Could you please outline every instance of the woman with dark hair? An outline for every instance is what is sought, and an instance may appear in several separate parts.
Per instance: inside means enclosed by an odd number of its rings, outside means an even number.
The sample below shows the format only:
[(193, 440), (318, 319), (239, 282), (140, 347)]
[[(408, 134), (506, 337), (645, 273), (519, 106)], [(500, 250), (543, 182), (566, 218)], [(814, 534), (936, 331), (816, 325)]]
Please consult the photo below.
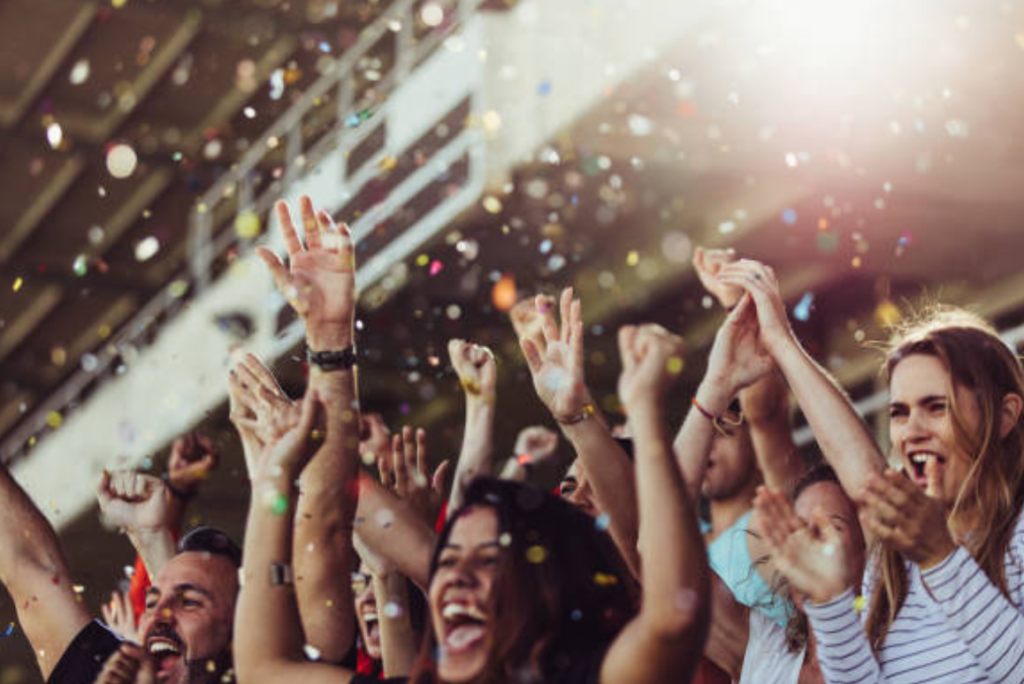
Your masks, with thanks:
[[(694, 511), (672, 455), (663, 415), (664, 398), (681, 365), (682, 341), (657, 326), (627, 327), (618, 334), (623, 367), (618, 386), (620, 401), (629, 408), (635, 446), (636, 501), (639, 509), (643, 596), (637, 611), (625, 587), (627, 576), (608, 537), (593, 520), (553, 496), (523, 485), (485, 481), (473, 487), (464, 506), (453, 513), (437, 545), (428, 582), (429, 617), (426, 640), (410, 679), (418, 684), (474, 682), (493, 684), (526, 681), (540, 683), (660, 684), (667, 678), (688, 683), (700, 656), (707, 631), (709, 582), (706, 558)], [(290, 565), (298, 479), (310, 457), (323, 401), (314, 389), (304, 398), (299, 415), (290, 411), (275, 443), (265, 445), (254, 468), (253, 491), (245, 540), (246, 565), (236, 621), (235, 662), (241, 684), (292, 682), (339, 684), (362, 680), (351, 671), (303, 659), (303, 634), (292, 585)], [(347, 419), (330, 428), (342, 432), (322, 439), (342, 445), (341, 457), (354, 471), (359, 430), (358, 413), (349, 410)], [(323, 511), (340, 531), (353, 529), (355, 482), (342, 482), (336, 510)], [(324, 263), (348, 273), (352, 266), (350, 234), (325, 219), (320, 229), (340, 243), (339, 258), (331, 253)], [(350, 330), (354, 307), (341, 307), (348, 313), (334, 324)], [(330, 294), (354, 303), (354, 289), (348, 286)], [(301, 291), (312, 302), (328, 295), (315, 287)], [(569, 347), (576, 345), (574, 325), (559, 340)], [(288, 275), (279, 262), (271, 269), (282, 282)], [(323, 245), (325, 236), (315, 235), (307, 243)], [(339, 611), (352, 611), (350, 603), (333, 607)]]
[[(1016, 356), (980, 318), (959, 310), (940, 310), (906, 327), (893, 340), (886, 365), (890, 396), (890, 440), (901, 470), (885, 470), (885, 460), (846, 397), (802, 349), (789, 328), (773, 271), (760, 264), (740, 261), (724, 277), (749, 292), (756, 305), (763, 339), (791, 386), (822, 449), (850, 496), (862, 506), (861, 515), (872, 551), (864, 583), (865, 603), (855, 601), (849, 564), (840, 545), (778, 518), (772, 559), (791, 585), (811, 598), (805, 605), (818, 644), (820, 664), (828, 682), (1024, 682), (1024, 445), (1024, 370)], [(861, 605), (867, 605), (866, 633), (856, 615)]]

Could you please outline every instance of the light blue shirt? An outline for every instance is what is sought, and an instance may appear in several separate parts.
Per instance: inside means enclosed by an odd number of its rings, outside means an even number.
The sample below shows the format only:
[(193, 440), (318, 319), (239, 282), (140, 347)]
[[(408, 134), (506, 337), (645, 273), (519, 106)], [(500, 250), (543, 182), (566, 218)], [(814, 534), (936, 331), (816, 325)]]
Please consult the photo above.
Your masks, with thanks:
[[(783, 627), (788, 623), (789, 613), (788, 601), (776, 595), (763, 579), (755, 567), (749, 551), (748, 542), (749, 527), (752, 511), (748, 511), (712, 542), (708, 548), (709, 561), (711, 568), (731, 591), (735, 599), (741, 604), (760, 611), (773, 621)], [(701, 527), (705, 534), (710, 530), (710, 525), (701, 521)]]

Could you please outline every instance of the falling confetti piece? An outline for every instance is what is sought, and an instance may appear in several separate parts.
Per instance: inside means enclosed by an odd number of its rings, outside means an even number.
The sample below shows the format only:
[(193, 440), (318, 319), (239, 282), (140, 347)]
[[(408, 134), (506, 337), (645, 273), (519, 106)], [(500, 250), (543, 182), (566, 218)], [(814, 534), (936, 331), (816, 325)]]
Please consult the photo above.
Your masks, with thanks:
[(445, 17), (444, 10), (437, 2), (429, 1), (423, 5), (420, 11), (420, 18), (424, 25), (432, 28), (439, 26), (443, 23)]
[(429, 274), (431, 277), (435, 276), (443, 270), (444, 267), (441, 261), (435, 259), (431, 263), (429, 269)]
[(80, 277), (85, 276), (88, 270), (88, 260), (85, 254), (78, 254), (73, 263), (73, 272)]
[(69, 76), (69, 80), (72, 85), (80, 85), (86, 82), (90, 76), (91, 68), (90, 63), (88, 59), (82, 58), (77, 61), (72, 68)]
[(600, 531), (607, 531), (609, 527), (610, 523), (610, 516), (606, 513), (600, 513), (595, 520), (595, 528)]
[(612, 586), (618, 584), (618, 579), (615, 575), (599, 572), (594, 574), (594, 582), (599, 586)]
[(874, 316), (879, 323), (884, 326), (893, 326), (901, 320), (902, 316), (898, 306), (894, 304), (891, 300), (885, 299), (875, 308)]
[(305, 644), (303, 648), (305, 654), (310, 661), (316, 661), (320, 660), (321, 656), (321, 652), (315, 647), (309, 644)]
[(543, 563), (547, 558), (547, 550), (542, 546), (534, 545), (529, 547), (526, 553), (526, 557), (529, 562), (535, 564)]
[(792, 225), (796, 223), (798, 216), (796, 210), (791, 208), (788, 208), (783, 211), (781, 215), (782, 221), (788, 225)]
[(514, 276), (511, 274), (505, 274), (494, 284), (491, 295), (492, 304), (500, 311), (510, 311), (517, 301), (516, 282)]
[(793, 308), (793, 317), (800, 321), (807, 322), (810, 318), (810, 316), (813, 305), (814, 296), (812, 292), (806, 292), (799, 301)]
[(485, 211), (491, 214), (499, 214), (503, 208), (503, 204), (499, 198), (489, 195), (482, 200), (482, 205)]
[(148, 261), (158, 253), (160, 249), (160, 241), (154, 236), (148, 236), (137, 243), (134, 251), (136, 260), (140, 262)]
[(253, 212), (243, 212), (237, 216), (234, 226), (236, 234), (243, 239), (252, 239), (258, 236), (261, 230), (261, 224), (259, 216)]
[(62, 425), (63, 419), (62, 415), (56, 411), (52, 411), (47, 415), (46, 420), (47, 425), (51, 428), (56, 430)]
[(46, 132), (47, 140), (51, 148), (55, 149), (59, 148), (63, 140), (63, 130), (59, 123), (54, 122), (47, 127)]
[(107, 169), (111, 176), (117, 179), (125, 179), (131, 176), (134, 172), (138, 162), (138, 158), (134, 149), (130, 146), (126, 144), (115, 144), (108, 149), (106, 160)]
[(16, 277), (13, 283), (12, 288), (12, 292), (19, 292), (22, 287), (24, 282), (22, 277)]
[(677, 375), (682, 372), (684, 365), (684, 360), (680, 357), (671, 357), (666, 364), (666, 370), (671, 375)]

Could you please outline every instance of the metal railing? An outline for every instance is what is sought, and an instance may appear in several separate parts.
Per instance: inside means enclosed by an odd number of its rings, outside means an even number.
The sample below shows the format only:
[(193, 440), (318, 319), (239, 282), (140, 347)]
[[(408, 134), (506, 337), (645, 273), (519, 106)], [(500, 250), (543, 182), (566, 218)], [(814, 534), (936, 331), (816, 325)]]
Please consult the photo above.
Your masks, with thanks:
[[(486, 0), (454, 0), (445, 23), (417, 39), (414, 35), (415, 10), (425, 0), (398, 0), (361, 33), (357, 43), (347, 51), (264, 133), (235, 166), (218, 178), (194, 205), (190, 221), (189, 262), (169, 282), (189, 283), (191, 298), (201, 295), (213, 281), (216, 260), (241, 240), (233, 229), (218, 229), (214, 219), (223, 202), (235, 202), (235, 216), (244, 212), (264, 216), (275, 201), (327, 154), (350, 152), (372, 135), (388, 113), (388, 95), (446, 40), (462, 27)], [(483, 141), (479, 130), (465, 130), (436, 152), (431, 162), (402, 180), (385, 200), (350, 225), (357, 242), (370, 233), (376, 224), (387, 219), (461, 156), (468, 156), (473, 170), (465, 187), (428, 212), (360, 268), (360, 285), (371, 283), (474, 203), (483, 190)], [(54, 412), (65, 413), (82, 400), (91, 387), (102, 382), (125, 352), (146, 345), (147, 336), (155, 335), (155, 327), (172, 319), (184, 301), (180, 287), (165, 287), (94, 353), (95, 361), (88, 371), (79, 369), (25, 418), (0, 445), (0, 461), (7, 462), (17, 457), (48, 429), (48, 419)], [(396, 34), (392, 67), (357, 101), (353, 83), (360, 61), (378, 48), (391, 32)], [(301, 123), (332, 90), (336, 92), (336, 108), (328, 130), (306, 150)], [(345, 192), (354, 197), (375, 175), (365, 171), (386, 155), (399, 155), (407, 151), (386, 145), (355, 169), (345, 169)], [(254, 182), (258, 170), (284, 141), (284, 173), (257, 195)], [(295, 324), (276, 339), (277, 348), (283, 352), (302, 337)], [(346, 120), (380, 102), (373, 117), (357, 126), (346, 125)], [(255, 242), (242, 243), (245, 249), (255, 248)]]

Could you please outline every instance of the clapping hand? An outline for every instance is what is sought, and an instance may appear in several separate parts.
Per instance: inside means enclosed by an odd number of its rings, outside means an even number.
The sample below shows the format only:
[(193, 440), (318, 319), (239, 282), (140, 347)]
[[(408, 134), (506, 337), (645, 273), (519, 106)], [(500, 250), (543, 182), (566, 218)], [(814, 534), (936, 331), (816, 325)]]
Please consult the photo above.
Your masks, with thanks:
[(692, 264), (704, 288), (717, 299), (723, 308), (730, 309), (738, 303), (743, 293), (743, 289), (731, 284), (722, 281), (719, 276), (723, 268), (736, 260), (735, 249), (705, 249), (697, 246), (693, 255)]
[(759, 514), (763, 533), (769, 548), (771, 561), (776, 570), (786, 579), (792, 589), (820, 604), (832, 600), (852, 585), (854, 578), (850, 577), (852, 559), (847, 559), (841, 536), (823, 511), (816, 509), (809, 525), (798, 516), (788, 498), (775, 488), (759, 487), (754, 504)]
[(882, 474), (874, 474), (869, 477), (861, 519), (866, 528), (888, 547), (897, 551), (925, 570), (939, 563), (955, 550), (956, 544), (947, 524), (947, 509), (939, 499), (939, 479), (934, 457), (929, 457), (925, 467), (928, 486), (924, 491), (900, 471), (889, 470)]

